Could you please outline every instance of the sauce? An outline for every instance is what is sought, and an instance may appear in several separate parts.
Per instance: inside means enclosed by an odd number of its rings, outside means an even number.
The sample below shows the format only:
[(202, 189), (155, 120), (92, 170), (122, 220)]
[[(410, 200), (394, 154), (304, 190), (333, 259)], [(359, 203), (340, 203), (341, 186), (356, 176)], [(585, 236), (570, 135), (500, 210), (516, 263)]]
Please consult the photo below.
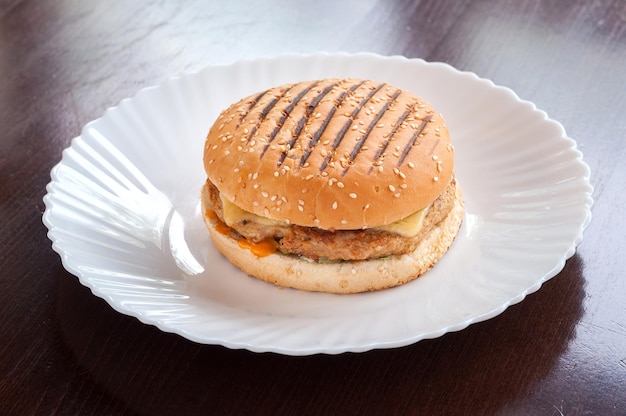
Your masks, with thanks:
[[(250, 250), (255, 255), (259, 257), (264, 257), (276, 252), (277, 244), (273, 239), (269, 239), (263, 240), (257, 243), (254, 243), (244, 238), (239, 238), (237, 241), (239, 247)], [(229, 227), (220, 221), (215, 221), (215, 228), (218, 233), (225, 235), (230, 235), (230, 227)], [(218, 218), (216, 214), (213, 210), (207, 209), (205, 212), (205, 216), (211, 220), (217, 220)]]
[(210, 219), (212, 220), (217, 219), (217, 215), (216, 215), (215, 211), (214, 211), (210, 209), (206, 209), (205, 212), (205, 216)]
[(263, 257), (267, 256), (276, 252), (277, 244), (273, 239), (269, 239), (263, 240), (257, 243), (254, 243), (244, 238), (241, 238), (237, 240), (239, 247), (248, 249), (255, 255), (259, 257)]

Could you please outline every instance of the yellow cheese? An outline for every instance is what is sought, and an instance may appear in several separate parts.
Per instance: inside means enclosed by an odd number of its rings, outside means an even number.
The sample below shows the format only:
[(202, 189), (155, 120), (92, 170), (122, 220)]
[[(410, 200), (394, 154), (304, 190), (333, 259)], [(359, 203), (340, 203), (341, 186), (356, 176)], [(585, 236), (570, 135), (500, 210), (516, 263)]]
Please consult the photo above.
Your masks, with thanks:
[[(289, 225), (285, 222), (271, 219), (251, 213), (240, 208), (228, 200), (220, 194), (222, 202), (224, 221), (228, 226), (245, 221), (252, 222), (266, 226), (284, 226)], [(414, 213), (403, 219), (390, 224), (371, 228), (399, 234), (404, 237), (415, 237), (419, 232), (423, 225), (423, 221), (428, 211), (428, 207)]]
[(284, 226), (288, 224), (286, 222), (270, 219), (251, 213), (240, 208), (228, 200), (220, 193), (220, 197), (222, 202), (224, 221), (227, 225), (231, 226), (234, 224), (245, 221), (254, 222), (261, 225), (270, 226)]
[(415, 237), (423, 227), (423, 221), (429, 208), (425, 208), (418, 211), (401, 220), (399, 220), (390, 224), (377, 227), (375, 228), (377, 229), (395, 233), (405, 237)]

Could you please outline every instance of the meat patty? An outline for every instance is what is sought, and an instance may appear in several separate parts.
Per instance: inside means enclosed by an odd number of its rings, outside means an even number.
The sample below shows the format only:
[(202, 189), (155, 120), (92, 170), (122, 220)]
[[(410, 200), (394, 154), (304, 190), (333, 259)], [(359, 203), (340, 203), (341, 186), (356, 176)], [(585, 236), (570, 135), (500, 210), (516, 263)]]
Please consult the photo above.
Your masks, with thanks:
[[(231, 229), (237, 234), (253, 242), (258, 242), (269, 238), (277, 241), (279, 248), (282, 252), (302, 256), (316, 261), (323, 260), (365, 260), (404, 254), (414, 251), (420, 240), (435, 226), (446, 217), (454, 205), (456, 184), (454, 177), (442, 194), (433, 202), (423, 220), (423, 226), (416, 237), (406, 237), (393, 232), (377, 229), (329, 231), (313, 227), (304, 227), (296, 225), (264, 225), (245, 220), (231, 225)], [(212, 207), (220, 221), (224, 222), (222, 203), (219, 194), (219, 190), (208, 180), (204, 191), (209, 193), (209, 200)]]

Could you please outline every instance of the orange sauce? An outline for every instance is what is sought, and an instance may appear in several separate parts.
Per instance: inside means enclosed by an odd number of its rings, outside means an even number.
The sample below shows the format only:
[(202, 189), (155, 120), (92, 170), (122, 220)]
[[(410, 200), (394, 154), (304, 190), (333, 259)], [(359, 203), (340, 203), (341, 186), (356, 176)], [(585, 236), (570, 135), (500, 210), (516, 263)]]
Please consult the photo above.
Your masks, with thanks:
[[(276, 252), (277, 244), (273, 239), (268, 239), (255, 243), (243, 238), (237, 240), (239, 247), (248, 249), (255, 255), (259, 257), (264, 257)], [(216, 221), (215, 226), (216, 231), (224, 235), (230, 235), (230, 227), (220, 221)], [(208, 209), (204, 211), (206, 217), (212, 220), (217, 220), (218, 218), (216, 214), (213, 210)]]
[(257, 243), (254, 243), (244, 238), (241, 238), (237, 240), (239, 247), (248, 249), (255, 255), (259, 257), (263, 257), (267, 256), (276, 252), (277, 244), (273, 239), (269, 239), (263, 240)]
[(230, 228), (224, 224), (220, 222), (217, 222), (215, 225), (215, 229), (221, 234), (225, 235), (229, 235), (230, 233)]

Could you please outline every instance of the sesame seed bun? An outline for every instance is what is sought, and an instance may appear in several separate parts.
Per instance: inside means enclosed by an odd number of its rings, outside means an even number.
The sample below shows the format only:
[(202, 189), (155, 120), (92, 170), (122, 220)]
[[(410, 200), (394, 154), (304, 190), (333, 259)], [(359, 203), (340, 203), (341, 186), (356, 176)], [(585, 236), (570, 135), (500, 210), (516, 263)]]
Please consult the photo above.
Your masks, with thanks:
[[(327, 263), (310, 262), (292, 255), (287, 255), (277, 252), (260, 258), (249, 250), (240, 246), (237, 240), (229, 234), (219, 230), (217, 226), (218, 222), (205, 215), (204, 220), (215, 247), (233, 264), (246, 273), (259, 279), (279, 286), (311, 291), (347, 294), (385, 289), (403, 284), (415, 279), (433, 267), (449, 248), (453, 242), (461, 225), (464, 212), (463, 202), (457, 185), (457, 197), (453, 208), (445, 218), (429, 231), (416, 248), (410, 253), (369, 260)], [(210, 208), (207, 198), (203, 198), (203, 211)]]
[(407, 91), (377, 81), (354, 79), (326, 79), (278, 86), (246, 97), (223, 111), (208, 133), (204, 150), (204, 165), (209, 179), (228, 200), (244, 210), (260, 216), (307, 227), (315, 227), (327, 230), (350, 230), (371, 228), (395, 222), (431, 204), (449, 183), (453, 175), (454, 155), (445, 121), (427, 102)]

